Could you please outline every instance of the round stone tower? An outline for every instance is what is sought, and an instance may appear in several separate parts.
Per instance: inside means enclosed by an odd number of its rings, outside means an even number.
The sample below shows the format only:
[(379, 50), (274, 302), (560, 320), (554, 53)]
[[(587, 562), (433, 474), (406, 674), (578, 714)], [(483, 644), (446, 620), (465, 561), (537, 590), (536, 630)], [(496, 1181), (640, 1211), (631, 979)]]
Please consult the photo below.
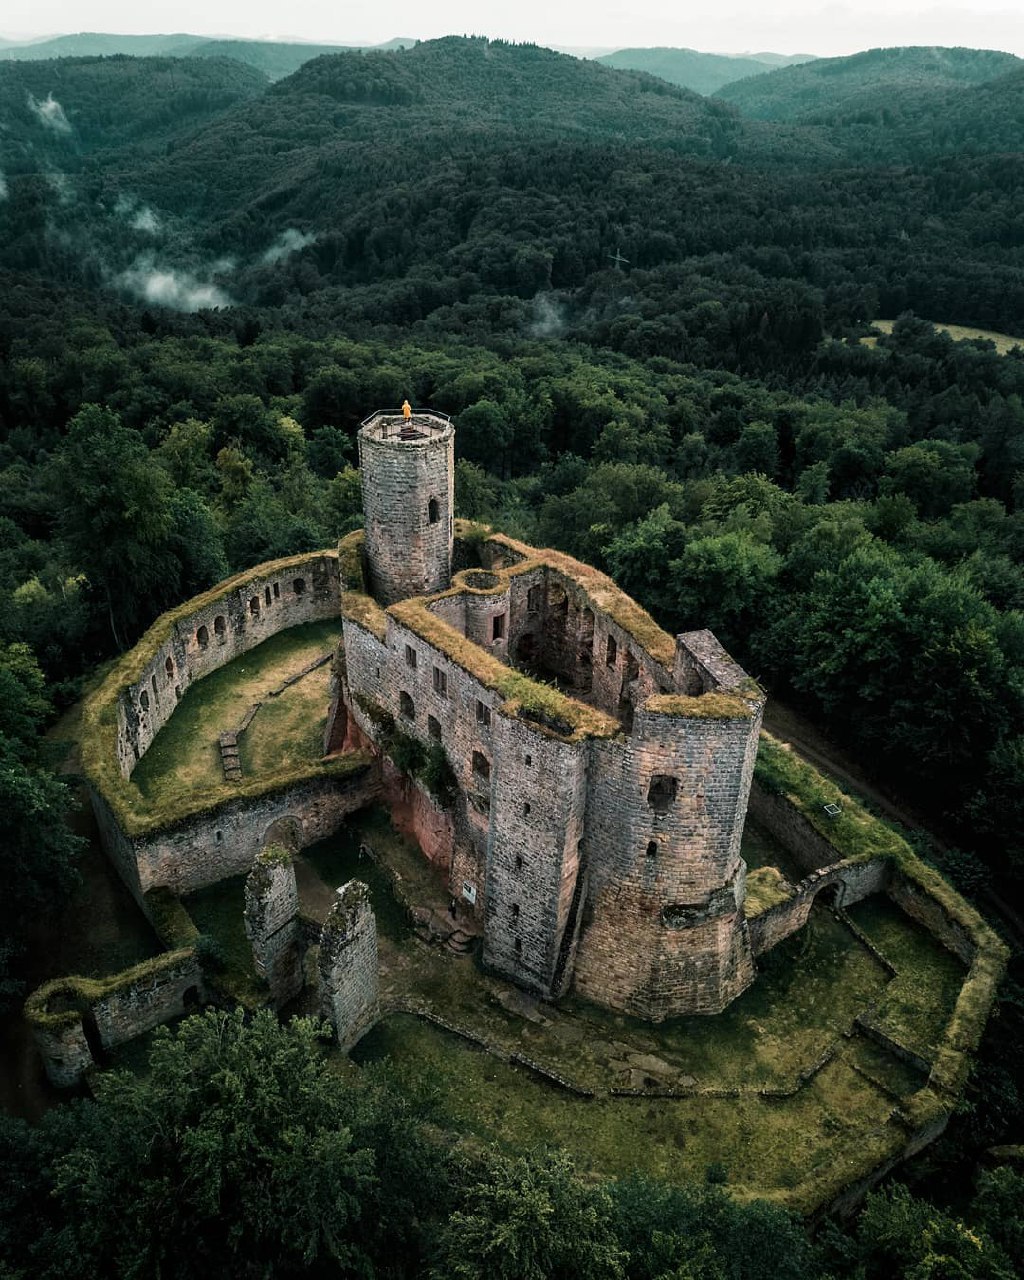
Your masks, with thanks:
[(365, 545), (370, 591), (385, 606), (402, 599), (444, 590), (450, 585), (453, 541), (454, 469), (454, 428), (446, 415), (419, 411), (410, 415), (377, 411), (363, 423), (358, 436), (365, 528)]

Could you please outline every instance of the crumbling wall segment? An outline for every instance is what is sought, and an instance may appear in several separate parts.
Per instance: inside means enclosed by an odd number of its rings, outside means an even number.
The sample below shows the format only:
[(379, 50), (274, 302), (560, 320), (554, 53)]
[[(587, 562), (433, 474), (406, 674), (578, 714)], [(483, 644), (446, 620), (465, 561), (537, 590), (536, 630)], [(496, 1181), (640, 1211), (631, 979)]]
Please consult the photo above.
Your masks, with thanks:
[(324, 923), (320, 936), (319, 973), (321, 1014), (334, 1028), (341, 1048), (346, 1052), (378, 1020), (380, 1009), (377, 932), (368, 887), (361, 882), (353, 880), (338, 889), (334, 904)]

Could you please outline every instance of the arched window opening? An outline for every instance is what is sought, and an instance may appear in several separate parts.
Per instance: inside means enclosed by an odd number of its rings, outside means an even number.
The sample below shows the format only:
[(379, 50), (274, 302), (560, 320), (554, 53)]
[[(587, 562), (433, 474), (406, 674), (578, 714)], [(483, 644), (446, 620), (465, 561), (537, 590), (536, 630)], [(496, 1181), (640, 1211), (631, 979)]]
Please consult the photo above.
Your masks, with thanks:
[(439, 721), (432, 715), (428, 715), (428, 720), (427, 724), (429, 737), (437, 741), (441, 741), (441, 726)]
[(207, 626), (203, 625), (197, 629), (196, 638), (200, 649), (205, 650), (209, 644), (209, 632)]
[(258, 617), (260, 614), (260, 604), (259, 597), (255, 596), (249, 600), (249, 608), (250, 614), (254, 617)]
[(438, 523), (440, 518), (440, 507), (437, 498), (430, 498), (428, 502), (428, 520), (430, 524)]
[(399, 701), (400, 711), (403, 716), (410, 720), (415, 720), (415, 708), (413, 700), (409, 693), (403, 690), (399, 694)]
[(646, 855), (648, 859), (652, 859), (656, 858), (658, 850), (658, 845), (656, 841), (650, 841), (647, 846)]
[(219, 638), (224, 638), (226, 631), (226, 620), (224, 616), (218, 615), (214, 621), (214, 629), (215, 635)]
[(140, 705), (143, 711), (148, 711), (149, 707), (149, 697), (147, 692), (143, 690), (140, 695)]
[(305, 592), (306, 586), (305, 580), (302, 578), (296, 578), (292, 583), (294, 595), (301, 595)]

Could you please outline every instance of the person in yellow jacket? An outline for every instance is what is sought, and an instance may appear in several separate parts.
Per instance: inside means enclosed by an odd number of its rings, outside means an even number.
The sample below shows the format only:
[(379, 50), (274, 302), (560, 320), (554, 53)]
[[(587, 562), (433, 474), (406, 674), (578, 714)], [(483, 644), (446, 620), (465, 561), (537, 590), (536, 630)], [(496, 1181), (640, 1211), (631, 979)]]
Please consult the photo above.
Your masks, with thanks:
[(404, 419), (408, 422), (411, 418), (412, 414), (412, 409), (408, 399), (405, 399), (402, 406), (402, 411)]

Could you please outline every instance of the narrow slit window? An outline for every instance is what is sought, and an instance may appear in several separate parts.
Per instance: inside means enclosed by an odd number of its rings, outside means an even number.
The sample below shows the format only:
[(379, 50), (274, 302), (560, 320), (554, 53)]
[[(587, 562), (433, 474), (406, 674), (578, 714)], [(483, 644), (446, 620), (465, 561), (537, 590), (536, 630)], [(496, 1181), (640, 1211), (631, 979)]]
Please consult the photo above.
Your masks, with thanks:
[(476, 718), (478, 723), (483, 726), (489, 728), (491, 724), (491, 710), (489, 706), (478, 699), (476, 702)]
[(440, 518), (440, 507), (437, 498), (430, 498), (428, 504), (428, 523), (433, 524), (438, 523)]
[(496, 641), (504, 638), (506, 614), (495, 615), (492, 619), (492, 640)]
[(608, 635), (606, 649), (606, 665), (609, 667), (614, 667), (617, 659), (617, 644), (614, 637)]
[(269, 585), (265, 587), (264, 596), (265, 604), (269, 607), (272, 601), (272, 595), (270, 586)]
[(436, 665), (433, 669), (433, 686), (435, 693), (442, 697), (447, 697), (447, 673)]
[(279, 583), (273, 583), (273, 595), (275, 600), (280, 598), (280, 587)]

